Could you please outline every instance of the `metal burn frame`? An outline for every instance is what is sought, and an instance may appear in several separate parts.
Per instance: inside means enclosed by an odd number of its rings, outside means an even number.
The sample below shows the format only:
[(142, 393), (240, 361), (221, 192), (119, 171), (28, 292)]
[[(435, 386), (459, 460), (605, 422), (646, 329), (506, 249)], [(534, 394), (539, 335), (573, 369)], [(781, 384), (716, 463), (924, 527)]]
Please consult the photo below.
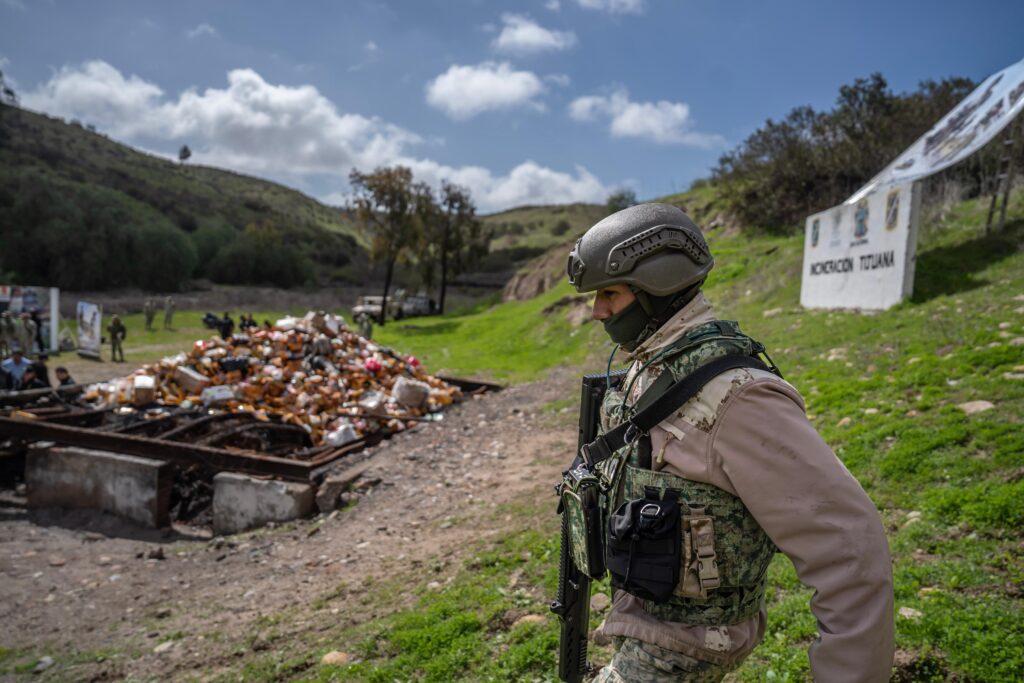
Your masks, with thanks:
[[(380, 433), (374, 433), (340, 447), (321, 446), (307, 449), (306, 454), (313, 457), (303, 460), (275, 456), (247, 450), (215, 447), (173, 440), (172, 437), (182, 437), (202, 426), (242, 415), (229, 413), (211, 416), (200, 416), (155, 436), (150, 435), (159, 429), (163, 420), (177, 420), (190, 417), (182, 413), (109, 430), (97, 428), (107, 410), (86, 410), (58, 413), (44, 408), (31, 410), (35, 418), (21, 419), (0, 416), (0, 439), (8, 438), (29, 442), (46, 441), (72, 446), (126, 454), (189, 466), (200, 466), (216, 471), (229, 471), (306, 483), (317, 482), (336, 460), (377, 444), (386, 437)], [(459, 387), (467, 395), (476, 395), (501, 389), (500, 385), (475, 380), (441, 377), (444, 381)], [(5, 402), (23, 405), (54, 391), (38, 389), (29, 396), (4, 396)], [(263, 427), (273, 424), (254, 421), (254, 425), (233, 425), (225, 433)], [(212, 435), (205, 435), (199, 440), (205, 440)]]

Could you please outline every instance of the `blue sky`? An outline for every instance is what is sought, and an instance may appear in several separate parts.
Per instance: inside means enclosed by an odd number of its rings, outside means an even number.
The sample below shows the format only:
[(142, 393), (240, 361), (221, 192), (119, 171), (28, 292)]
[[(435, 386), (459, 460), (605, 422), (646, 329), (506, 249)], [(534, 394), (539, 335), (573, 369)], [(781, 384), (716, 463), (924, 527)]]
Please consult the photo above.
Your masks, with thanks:
[(339, 202), (346, 195), (348, 170), (404, 162), (429, 183), (448, 178), (470, 187), (481, 209), (489, 211), (527, 203), (601, 201), (614, 187), (631, 186), (642, 199), (685, 189), (693, 179), (707, 175), (717, 158), (770, 117), (781, 118), (795, 105), (830, 106), (840, 85), (879, 70), (896, 90), (912, 89), (922, 79), (961, 75), (978, 80), (1024, 57), (1024, 2), (988, 1), (823, 2), (819, 1), (543, 0), (509, 3), (476, 0), (359, 0), (332, 2), (64, 2), (57, 0), (0, 0), (0, 66), (28, 107), (91, 124), (115, 138), (169, 156), (185, 142), (193, 149), (192, 163), (212, 164), (279, 180), (324, 200)]

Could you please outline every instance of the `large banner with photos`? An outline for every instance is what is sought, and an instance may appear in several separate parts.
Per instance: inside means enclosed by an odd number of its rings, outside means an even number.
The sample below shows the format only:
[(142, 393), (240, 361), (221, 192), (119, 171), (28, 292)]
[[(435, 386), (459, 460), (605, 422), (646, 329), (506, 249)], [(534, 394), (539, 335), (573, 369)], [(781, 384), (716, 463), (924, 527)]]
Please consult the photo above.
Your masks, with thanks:
[(1024, 109), (1024, 59), (989, 77), (926, 133), (848, 200), (845, 204), (854, 204), (870, 192), (882, 190), (889, 186), (918, 180), (954, 165), (977, 151), (1013, 121)]
[(917, 217), (920, 201), (917, 183), (907, 183), (867, 194), (853, 204), (843, 204), (808, 217), (806, 227), (803, 272), (800, 303), (807, 308), (834, 308), (887, 309), (911, 294), (913, 286)]
[(77, 323), (78, 349), (78, 355), (99, 359), (102, 340), (102, 307), (96, 304), (79, 301), (77, 305), (76, 319)]

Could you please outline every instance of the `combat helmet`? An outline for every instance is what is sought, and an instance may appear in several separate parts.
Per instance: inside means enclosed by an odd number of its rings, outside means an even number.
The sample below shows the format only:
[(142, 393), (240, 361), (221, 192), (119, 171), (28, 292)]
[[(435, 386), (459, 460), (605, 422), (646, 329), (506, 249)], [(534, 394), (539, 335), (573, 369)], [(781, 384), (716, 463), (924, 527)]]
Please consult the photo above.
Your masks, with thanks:
[(635, 304), (605, 321), (605, 327), (614, 340), (630, 350), (640, 343), (693, 297), (714, 265), (714, 260), (698, 226), (679, 207), (656, 203), (647, 203), (631, 207), (610, 215), (593, 226), (577, 242), (568, 259), (567, 270), (570, 283), (581, 293), (595, 291), (611, 285), (622, 284), (629, 286), (638, 299)]

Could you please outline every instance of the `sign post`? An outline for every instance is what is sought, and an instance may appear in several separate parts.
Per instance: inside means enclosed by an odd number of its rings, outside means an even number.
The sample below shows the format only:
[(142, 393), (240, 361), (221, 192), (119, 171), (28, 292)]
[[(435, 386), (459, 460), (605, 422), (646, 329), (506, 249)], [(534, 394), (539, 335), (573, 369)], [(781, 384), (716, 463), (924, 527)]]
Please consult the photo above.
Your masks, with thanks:
[(803, 272), (800, 301), (806, 308), (852, 308), (874, 310), (887, 309), (912, 294), (920, 200), (920, 190), (917, 183), (907, 183), (867, 194), (854, 204), (843, 204), (809, 217), (806, 224)]
[(78, 301), (76, 315), (78, 343), (78, 355), (101, 360), (100, 350), (102, 339), (102, 309), (100, 305)]

